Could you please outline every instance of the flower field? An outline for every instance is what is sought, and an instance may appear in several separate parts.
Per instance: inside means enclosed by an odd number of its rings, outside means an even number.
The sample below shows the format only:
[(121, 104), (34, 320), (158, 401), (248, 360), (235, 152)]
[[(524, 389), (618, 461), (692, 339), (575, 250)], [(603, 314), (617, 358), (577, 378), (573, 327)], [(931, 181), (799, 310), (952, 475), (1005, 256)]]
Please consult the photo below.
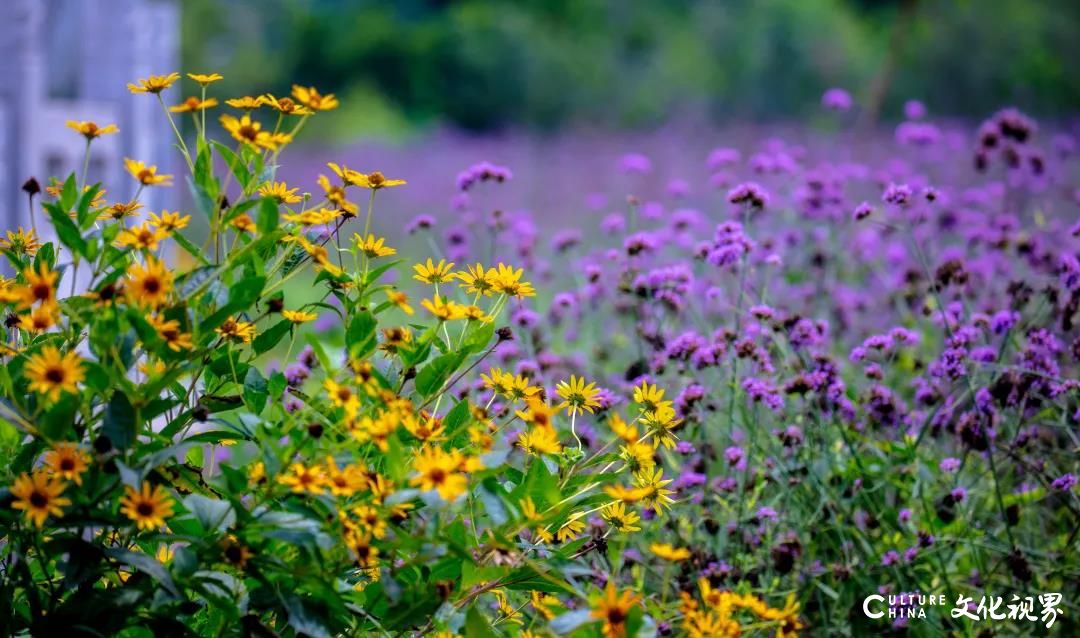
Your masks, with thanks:
[[(999, 110), (979, 125), (937, 124), (914, 102), (892, 138), (871, 144), (845, 128), (807, 144), (762, 136), (679, 159), (686, 174), (628, 148), (591, 180), (540, 179), (566, 206), (524, 212), (522, 168), (483, 161), (433, 176), (325, 157), (310, 176), (289, 159), (306, 123), (340, 106), (337, 97), (296, 85), (291, 95), (230, 97), (222, 76), (172, 73), (130, 83), (134, 99), (158, 101), (174, 132), (182, 175), (129, 157), (130, 190), (116, 194), (86, 180), (96, 141), (125, 123), (68, 122), (87, 142), (83, 171), (23, 185), (29, 226), (8, 230), (0, 243), (11, 274), (0, 282), (6, 329), (0, 372), (0, 634), (26, 636), (645, 636), (1074, 635), (1080, 631), (1080, 503), (1076, 486), (1080, 465), (1080, 170), (1075, 139), (1014, 109)], [(186, 190), (191, 210), (147, 210), (139, 196), (160, 187)], [(454, 192), (446, 212), (416, 215), (415, 198), (446, 201), (429, 183)], [(842, 124), (852, 98), (834, 89), (822, 104)], [(917, 596), (943, 596), (945, 608), (921, 607)]]

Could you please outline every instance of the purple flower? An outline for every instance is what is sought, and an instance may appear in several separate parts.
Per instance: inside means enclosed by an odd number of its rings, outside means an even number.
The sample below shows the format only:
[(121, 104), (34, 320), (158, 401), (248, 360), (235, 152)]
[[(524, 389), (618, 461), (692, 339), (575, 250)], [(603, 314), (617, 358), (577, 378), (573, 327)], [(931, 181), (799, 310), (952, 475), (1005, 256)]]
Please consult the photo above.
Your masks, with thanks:
[(1077, 483), (1077, 477), (1070, 473), (1067, 473), (1054, 480), (1051, 484), (1051, 487), (1060, 491), (1070, 491)]
[(942, 472), (949, 473), (955, 473), (961, 466), (961, 462), (959, 459), (952, 457), (948, 457), (939, 462), (939, 467)]
[(853, 105), (853, 101), (851, 95), (845, 90), (841, 88), (830, 88), (823, 93), (821, 100), (821, 104), (825, 109), (837, 111), (847, 111), (851, 109)]
[(623, 173), (632, 174), (647, 174), (651, 172), (652, 168), (652, 164), (648, 157), (639, 153), (629, 153), (622, 156), (620, 160), (620, 169)]

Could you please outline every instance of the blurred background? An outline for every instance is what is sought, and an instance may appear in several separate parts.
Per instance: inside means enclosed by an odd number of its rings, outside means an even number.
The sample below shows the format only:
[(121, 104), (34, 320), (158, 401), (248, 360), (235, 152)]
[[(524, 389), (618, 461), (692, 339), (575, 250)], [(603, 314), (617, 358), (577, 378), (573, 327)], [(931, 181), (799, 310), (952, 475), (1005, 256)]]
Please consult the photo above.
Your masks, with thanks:
[[(0, 186), (9, 220), (24, 220), (26, 203), (18, 188), (30, 174), (42, 178), (78, 169), (83, 140), (62, 125), (65, 119), (120, 123), (121, 133), (98, 142), (89, 177), (104, 180), (112, 200), (129, 196), (121, 159), (128, 155), (180, 173), (167, 126), (155, 99), (128, 93), (125, 82), (154, 73), (219, 71), (227, 78), (210, 93), (220, 99), (241, 95), (287, 94), (294, 82), (338, 94), (342, 108), (313, 119), (285, 158), (280, 175), (309, 191), (328, 160), (408, 178), (412, 187), (397, 197), (404, 216), (446, 210), (458, 171), (482, 159), (506, 164), (516, 172), (513, 187), (501, 191), (507, 204), (534, 209), (580, 203), (594, 191), (627, 193), (616, 168), (623, 153), (640, 151), (653, 159), (657, 185), (673, 178), (708, 181), (703, 159), (714, 146), (750, 147), (775, 135), (802, 145), (810, 134), (876, 131), (890, 138), (908, 100), (921, 100), (933, 121), (974, 124), (1002, 106), (1014, 105), (1045, 121), (1067, 128), (1080, 108), (1080, 1), (1066, 0), (394, 0), (5, 0), (6, 19), (0, 26), (0, 67), (6, 78), (0, 89)], [(849, 90), (853, 105), (842, 110), (822, 108), (822, 94), (833, 86)], [(185, 188), (153, 189), (151, 207), (182, 205)], [(170, 103), (180, 102), (194, 88), (187, 81), (165, 94)]]
[(1080, 75), (1069, 61), (1080, 59), (1080, 2), (1065, 0), (465, 0), (459, 2), (428, 0), (184, 0), (182, 58), (187, 67), (220, 69), (239, 93), (284, 92), (298, 79), (341, 95), (345, 113), (336, 120), (334, 134), (398, 136), (438, 123), (477, 132), (523, 129), (549, 132), (584, 124), (618, 130), (655, 127), (678, 118), (714, 122), (791, 120), (815, 114), (820, 95), (831, 86), (848, 87), (868, 118), (897, 118), (905, 99), (922, 99), (938, 114), (977, 117), (1006, 102), (1041, 115), (1070, 115), (1080, 103)]

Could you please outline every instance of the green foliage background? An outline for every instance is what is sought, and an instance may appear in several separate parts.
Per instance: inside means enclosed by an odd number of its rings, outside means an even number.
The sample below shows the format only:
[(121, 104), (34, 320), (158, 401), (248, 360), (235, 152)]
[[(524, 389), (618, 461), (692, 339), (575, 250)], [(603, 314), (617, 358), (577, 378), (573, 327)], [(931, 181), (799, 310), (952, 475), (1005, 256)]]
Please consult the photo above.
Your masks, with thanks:
[(1007, 101), (1045, 117), (1072, 114), (1080, 103), (1080, 74), (1069, 72), (1069, 60), (1080, 60), (1080, 3), (1070, 0), (470, 0), (455, 2), (428, 0), (185, 0), (183, 58), (187, 69), (221, 69), (238, 90), (284, 92), (295, 78), (348, 96), (351, 130), (391, 133), (437, 120), (476, 130), (522, 127), (547, 130), (572, 122), (597, 123), (617, 129), (647, 126), (688, 112), (722, 120), (774, 120), (800, 117), (815, 109), (823, 89), (843, 85), (863, 99), (887, 66), (893, 38), (899, 43), (883, 114), (896, 115), (906, 98), (924, 99), (937, 114), (979, 117)]

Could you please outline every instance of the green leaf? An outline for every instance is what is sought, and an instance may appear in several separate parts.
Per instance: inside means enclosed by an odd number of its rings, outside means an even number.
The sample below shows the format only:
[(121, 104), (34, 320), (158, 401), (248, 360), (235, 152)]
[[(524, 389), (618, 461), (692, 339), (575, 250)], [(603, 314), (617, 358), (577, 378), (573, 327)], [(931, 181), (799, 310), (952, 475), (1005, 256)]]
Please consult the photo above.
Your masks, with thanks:
[(225, 305), (205, 319), (200, 325), (200, 333), (205, 335), (233, 316), (251, 308), (261, 293), (267, 279), (261, 275), (248, 277), (232, 285), (229, 290), (228, 300)]
[(67, 435), (72, 429), (77, 408), (79, 403), (78, 399), (73, 399), (69, 397), (50, 405), (47, 411), (40, 417), (39, 424), (45, 436), (51, 440), (62, 440), (68, 438)]
[(125, 392), (118, 390), (113, 393), (105, 412), (102, 432), (111, 442), (114, 447), (121, 450), (125, 450), (134, 442), (136, 434), (136, 412)]
[(478, 607), (474, 604), (469, 609), (466, 615), (464, 630), (464, 634), (466, 638), (495, 638), (497, 637), (486, 617), (479, 611)]
[(91, 214), (91, 210), (90, 206), (94, 199), (101, 190), (101, 184), (94, 184), (87, 189), (80, 197), (76, 208), (77, 212), (76, 218), (78, 226), (81, 230), (86, 230), (90, 228), (96, 220), (96, 215)]
[(171, 237), (176, 241), (178, 245), (196, 259), (203, 265), (210, 265), (209, 261), (200, 248), (196, 246), (182, 234), (178, 232), (174, 232)]
[(78, 199), (78, 188), (75, 173), (71, 173), (62, 185), (61, 192), (59, 200), (59, 204), (65, 214), (74, 207)]
[(493, 322), (482, 322), (474, 321), (468, 326), (462, 347), (462, 351), (473, 353), (483, 350), (491, 340), (494, 335), (495, 327)]
[(199, 494), (190, 494), (184, 498), (184, 505), (194, 516), (198, 520), (204, 531), (209, 532), (222, 532), (236, 523), (236, 515), (229, 502), (210, 498)]
[(277, 201), (271, 197), (263, 197), (259, 205), (259, 209), (257, 221), (257, 229), (262, 234), (275, 230), (278, 226), (278, 214), (279, 214)]
[(64, 210), (52, 203), (48, 203), (44, 206), (49, 215), (61, 243), (70, 249), (77, 255), (82, 255), (85, 251), (85, 242), (82, 237), (81, 233), (75, 224)]
[(364, 359), (376, 349), (376, 335), (377, 321), (370, 311), (364, 310), (354, 315), (347, 328), (345, 336), (350, 358), (355, 359)]
[(452, 433), (456, 432), (459, 428), (468, 423), (471, 417), (468, 400), (461, 400), (444, 416), (444, 423), (448, 432)]
[(166, 567), (149, 554), (116, 548), (107, 548), (104, 550), (107, 555), (148, 575), (155, 580), (167, 591), (174, 596), (179, 597), (179, 593)]
[(211, 143), (220, 156), (224, 159), (227, 165), (241, 187), (246, 190), (252, 178), (251, 174), (242, 160), (228, 147), (216, 141), (212, 141)]
[(293, 324), (287, 320), (283, 320), (257, 335), (252, 344), (252, 348), (255, 354), (261, 354), (273, 349), (290, 330)]
[(439, 391), (465, 358), (465, 354), (452, 352), (437, 357), (419, 371), (414, 382), (417, 391), (422, 397), (426, 398)]
[(258, 369), (254, 367), (250, 367), (245, 375), (243, 392), (246, 403), (253, 412), (260, 413), (264, 408), (268, 398), (267, 382)]

